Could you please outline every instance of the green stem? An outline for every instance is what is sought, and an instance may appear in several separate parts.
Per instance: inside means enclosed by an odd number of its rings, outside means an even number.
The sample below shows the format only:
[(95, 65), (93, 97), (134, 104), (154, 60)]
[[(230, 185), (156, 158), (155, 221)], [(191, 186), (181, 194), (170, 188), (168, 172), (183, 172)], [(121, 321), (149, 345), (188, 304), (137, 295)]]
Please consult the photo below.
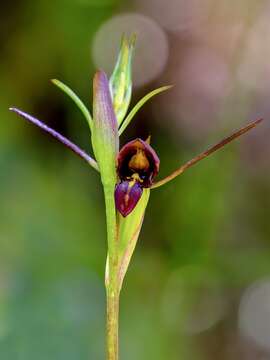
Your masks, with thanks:
[(107, 334), (107, 360), (118, 360), (118, 340), (118, 332), (119, 324), (118, 326), (119, 312), (119, 293), (115, 292), (108, 288), (107, 293), (107, 330), (106, 328)]
[(106, 319), (107, 323), (106, 329), (107, 345), (107, 360), (118, 360), (118, 328), (119, 306), (119, 299), (118, 262), (118, 251), (117, 226), (115, 205), (114, 198), (114, 187), (108, 186), (104, 186), (104, 190), (106, 210), (107, 229), (108, 251), (105, 280), (107, 300), (107, 315)]

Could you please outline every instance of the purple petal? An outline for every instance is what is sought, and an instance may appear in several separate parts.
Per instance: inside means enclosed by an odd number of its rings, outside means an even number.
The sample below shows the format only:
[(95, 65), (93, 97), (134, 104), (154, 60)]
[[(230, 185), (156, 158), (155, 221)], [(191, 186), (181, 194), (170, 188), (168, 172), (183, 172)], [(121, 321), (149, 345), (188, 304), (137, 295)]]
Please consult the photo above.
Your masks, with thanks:
[(9, 110), (16, 113), (17, 114), (28, 121), (34, 124), (55, 138), (83, 159), (89, 164), (97, 170), (98, 170), (98, 166), (95, 160), (87, 154), (81, 149), (76, 145), (66, 138), (39, 120), (28, 114), (16, 108), (10, 108)]
[(115, 190), (115, 202), (117, 210), (120, 212), (123, 217), (125, 217), (130, 214), (137, 204), (142, 195), (143, 190), (140, 184), (136, 182), (130, 181), (124, 181), (117, 184)]

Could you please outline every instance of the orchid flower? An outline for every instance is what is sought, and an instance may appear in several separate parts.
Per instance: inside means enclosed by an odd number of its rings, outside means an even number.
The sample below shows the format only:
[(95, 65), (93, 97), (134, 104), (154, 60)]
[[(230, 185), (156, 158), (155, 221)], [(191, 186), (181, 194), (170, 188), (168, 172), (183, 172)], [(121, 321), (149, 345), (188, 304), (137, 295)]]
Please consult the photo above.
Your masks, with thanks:
[(150, 144), (150, 138), (143, 140), (139, 138), (130, 141), (119, 150), (119, 140), (120, 136), (131, 122), (141, 107), (154, 96), (170, 88), (172, 86), (164, 86), (154, 90), (142, 98), (127, 115), (132, 93), (132, 60), (135, 42), (135, 37), (128, 38), (123, 36), (121, 47), (115, 68), (110, 80), (102, 70), (96, 72), (93, 82), (93, 111), (92, 115), (76, 94), (67, 86), (58, 80), (51, 80), (72, 99), (82, 112), (89, 126), (94, 156), (89, 155), (69, 140), (34, 117), (14, 107), (9, 109), (55, 138), (83, 159), (95, 170), (99, 172), (104, 194), (106, 209), (108, 253), (105, 274), (105, 282), (107, 298), (107, 360), (118, 360), (118, 329), (119, 297), (123, 281), (138, 239), (150, 194), (150, 191), (166, 184), (200, 161), (258, 125), (263, 119), (255, 120), (192, 159), (161, 180), (156, 180), (159, 170), (160, 161), (157, 154)]

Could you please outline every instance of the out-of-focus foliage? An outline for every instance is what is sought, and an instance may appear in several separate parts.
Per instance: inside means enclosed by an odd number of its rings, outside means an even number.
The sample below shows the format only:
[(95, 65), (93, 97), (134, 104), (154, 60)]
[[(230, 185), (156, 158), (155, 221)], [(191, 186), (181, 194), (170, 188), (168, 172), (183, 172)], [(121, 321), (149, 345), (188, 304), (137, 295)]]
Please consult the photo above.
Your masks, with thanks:
[[(117, 0), (59, 0), (55, 2), (18, 0), (1, 4), (0, 25), (0, 338), (0, 358), (11, 360), (104, 359), (104, 325), (105, 297), (103, 286), (106, 247), (103, 197), (97, 174), (71, 153), (33, 127), (8, 112), (8, 107), (14, 105), (32, 113), (92, 153), (89, 130), (81, 114), (71, 101), (48, 81), (56, 77), (71, 86), (90, 107), (93, 73), (96, 66), (113, 66), (110, 56), (113, 41), (120, 41), (122, 28), (139, 32), (134, 74), (139, 74), (141, 87), (135, 87), (132, 105), (149, 91), (157, 87), (173, 83), (176, 87), (149, 102), (138, 114), (122, 140), (122, 144), (136, 135), (145, 138), (151, 133), (153, 146), (161, 157), (161, 173), (165, 175), (179, 164), (241, 125), (259, 116), (265, 117), (265, 123), (236, 143), (201, 163), (167, 186), (152, 192), (142, 233), (123, 288), (121, 306), (121, 354), (125, 360), (202, 359), (257, 359), (269, 356), (270, 332), (269, 304), (270, 292), (266, 285), (270, 280), (270, 249), (269, 122), (270, 64), (269, 27), (270, 5), (268, 1), (187, 1), (135, 0), (128, 2)], [(107, 42), (98, 43), (105, 22), (111, 19), (120, 26), (107, 34)], [(131, 21), (123, 24), (126, 12), (141, 25), (138, 30)]]

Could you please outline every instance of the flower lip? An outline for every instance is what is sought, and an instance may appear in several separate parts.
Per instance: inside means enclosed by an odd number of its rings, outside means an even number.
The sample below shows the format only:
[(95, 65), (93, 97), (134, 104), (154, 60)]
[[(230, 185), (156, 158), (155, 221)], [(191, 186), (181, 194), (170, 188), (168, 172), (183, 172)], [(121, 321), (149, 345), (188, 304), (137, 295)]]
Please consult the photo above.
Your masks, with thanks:
[(138, 138), (134, 140), (129, 142), (123, 146), (118, 155), (117, 160), (117, 171), (118, 175), (121, 180), (128, 180), (133, 178), (140, 182), (141, 186), (146, 188), (151, 186), (153, 182), (154, 177), (158, 174), (160, 161), (155, 151), (147, 142)]
[(115, 196), (115, 201), (116, 207), (123, 217), (125, 217), (131, 213), (136, 206), (142, 195), (143, 190), (141, 186), (138, 182), (125, 180), (126, 181), (122, 181), (116, 185), (114, 196)]

